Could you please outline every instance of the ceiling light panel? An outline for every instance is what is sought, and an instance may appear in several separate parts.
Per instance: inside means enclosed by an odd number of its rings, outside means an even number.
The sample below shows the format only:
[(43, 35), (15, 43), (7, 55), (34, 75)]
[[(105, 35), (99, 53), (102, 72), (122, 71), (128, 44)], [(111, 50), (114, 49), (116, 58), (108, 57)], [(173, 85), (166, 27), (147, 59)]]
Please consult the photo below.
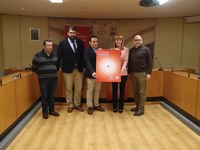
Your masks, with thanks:
[(51, 3), (63, 3), (63, 0), (50, 0)]

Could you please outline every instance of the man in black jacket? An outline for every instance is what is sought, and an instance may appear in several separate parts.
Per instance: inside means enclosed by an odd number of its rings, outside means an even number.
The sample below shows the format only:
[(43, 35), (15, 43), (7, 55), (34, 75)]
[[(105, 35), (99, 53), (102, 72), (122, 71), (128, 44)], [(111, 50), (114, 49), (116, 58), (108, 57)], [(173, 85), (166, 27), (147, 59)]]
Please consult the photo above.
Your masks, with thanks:
[(58, 50), (58, 69), (61, 67), (63, 74), (66, 87), (66, 100), (68, 104), (68, 112), (70, 113), (72, 112), (74, 108), (82, 112), (83, 111), (81, 104), (81, 92), (82, 88), (83, 72), (84, 65), (83, 60), (84, 43), (79, 39), (76, 38), (76, 34), (77, 30), (75, 26), (70, 26), (67, 33), (69, 37), (59, 43)]
[[(106, 110), (100, 106), (99, 103), (99, 98), (101, 86), (101, 82), (96, 82), (96, 51), (98, 48), (98, 37), (93, 35), (94, 36), (91, 36), (89, 41), (90, 47), (85, 49), (84, 52), (85, 71), (85, 74), (87, 82), (87, 89), (86, 96), (87, 104), (88, 110), (87, 108), (87, 113), (91, 115), (92, 113), (93, 115), (93, 110), (104, 111)], [(93, 102), (94, 99), (94, 104)]]
[(132, 83), (133, 88), (134, 92), (135, 101), (136, 107), (131, 109), (131, 111), (135, 112), (134, 115), (135, 116), (139, 116), (144, 114), (144, 106), (146, 99), (146, 80), (147, 80), (151, 79), (152, 65), (152, 59), (151, 54), (149, 48), (148, 48), (142, 44), (142, 38), (140, 35), (136, 35), (134, 38), (134, 47), (130, 49), (129, 54), (129, 58), (128, 65), (129, 63), (128, 69)]

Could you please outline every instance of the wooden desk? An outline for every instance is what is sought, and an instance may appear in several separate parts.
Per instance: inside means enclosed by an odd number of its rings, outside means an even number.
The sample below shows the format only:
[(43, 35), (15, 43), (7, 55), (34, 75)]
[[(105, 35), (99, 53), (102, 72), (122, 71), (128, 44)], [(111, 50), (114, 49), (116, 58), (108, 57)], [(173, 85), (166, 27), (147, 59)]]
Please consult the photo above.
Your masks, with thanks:
[(29, 73), (27, 72), (22, 75), (21, 79), (17, 80), (14, 82), (15, 86), (16, 102), (17, 113), (17, 117), (20, 117), (35, 101), (40, 97), (40, 93), (39, 95), (34, 95), (38, 92), (34, 92), (38, 90), (39, 87), (37, 82), (35, 85), (33, 82), (33, 74), (29, 72)]
[(39, 88), (38, 84), (34, 85), (34, 74), (31, 73), (33, 72), (26, 72), (22, 73), (16, 72), (17, 73), (10, 74), (1, 78), (3, 84), (0, 87), (0, 134), (3, 132), (15, 121), (40, 97), (40, 94), (36, 94), (38, 93)]
[[(147, 81), (147, 96), (150, 97), (159, 97), (163, 95), (162, 88), (163, 90), (163, 71), (161, 71), (153, 70), (152, 75), (152, 76), (151, 80)], [(65, 85), (62, 72), (58, 72), (58, 85), (57, 87), (55, 96), (58, 97), (65, 97)], [(108, 100), (112, 100), (112, 83), (102, 83), (101, 93), (100, 94), (100, 98), (105, 98)], [(128, 98), (133, 98), (134, 96), (130, 79), (129, 77), (127, 80), (125, 92), (125, 99)], [(87, 87), (86, 78), (83, 79), (82, 97), (82, 98), (86, 98), (86, 91)]]
[(200, 119), (200, 82), (198, 79), (198, 86), (197, 97), (196, 108), (195, 111), (196, 109), (195, 116), (199, 121)]
[(152, 71), (152, 77), (151, 79), (147, 81), (147, 97), (159, 97), (163, 96), (163, 84), (164, 72), (162, 71)]
[(20, 72), (14, 72), (16, 73), (12, 73), (2, 77), (0, 79), (2, 81), (2, 85), (4, 85), (5, 84), (13, 81), (20, 78), (21, 76)]
[(10, 82), (5, 84), (1, 86), (0, 87), (0, 134), (6, 129), (17, 119), (16, 108), (16, 104), (15, 91), (15, 87), (14, 82)]
[(174, 104), (193, 116), (195, 117), (196, 115), (196, 108), (198, 89), (198, 82), (199, 82), (194, 76), (188, 77), (188, 73), (182, 72), (173, 72), (175, 73), (169, 72), (164, 72), (163, 95), (163, 97), (170, 101)]
[[(184, 110), (188, 113), (200, 120), (200, 82), (195, 74), (190, 74), (188, 77), (188, 73), (182, 72), (161, 71), (153, 70), (152, 75), (152, 79), (147, 82), (147, 97), (164, 97), (170, 101), (177, 106)], [(20, 116), (40, 97), (40, 90), (37, 75), (30, 71), (28, 72), (20, 72), (20, 77), (18, 72), (14, 72), (16, 73), (1, 78), (3, 83), (0, 87), (0, 134), (4, 131)], [(62, 72), (58, 72), (58, 85), (56, 91), (56, 97), (65, 97), (65, 85)], [(100, 98), (105, 98), (112, 101), (112, 88), (111, 83), (103, 83), (101, 91)], [(126, 91), (125, 98), (132, 98), (134, 97), (130, 79), (128, 77), (125, 91)], [(87, 87), (86, 80), (84, 77), (83, 83), (83, 87), (82, 98), (86, 98), (86, 89)]]
[(182, 109), (189, 113), (190, 114), (195, 117), (196, 115), (196, 110), (197, 96), (198, 92), (197, 94), (198, 86), (198, 80), (190, 78), (185, 78), (184, 87), (183, 94)]
[[(184, 72), (185, 69), (176, 69), (176, 71), (172, 72), (168, 70), (169, 71), (157, 71), (155, 68), (152, 73), (152, 79), (148, 81), (147, 82), (147, 97), (162, 97), (162, 96), (174, 104), (193, 116), (199, 119), (200, 119), (200, 84), (197, 78), (198, 76), (190, 73), (189, 74), (187, 69), (186, 71), (188, 72)], [(112, 100), (112, 87), (111, 83), (103, 83), (102, 86), (101, 91), (100, 98), (104, 98), (108, 100)], [(65, 86), (63, 78), (62, 72), (59, 72), (58, 75), (59, 76), (58, 81), (58, 85), (56, 95), (56, 97), (65, 97)], [(130, 79), (128, 78), (127, 80), (125, 92), (125, 100), (128, 98), (134, 98), (134, 96), (132, 87)], [(83, 83), (82, 98), (86, 98), (86, 80), (84, 77)], [(194, 71), (188, 70), (192, 73)]]

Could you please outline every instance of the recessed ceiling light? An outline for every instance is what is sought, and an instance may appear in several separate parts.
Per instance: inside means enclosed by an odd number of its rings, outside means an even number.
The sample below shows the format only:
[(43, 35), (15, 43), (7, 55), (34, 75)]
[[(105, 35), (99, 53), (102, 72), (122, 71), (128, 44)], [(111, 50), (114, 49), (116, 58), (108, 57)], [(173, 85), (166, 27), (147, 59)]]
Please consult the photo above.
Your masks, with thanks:
[(51, 3), (63, 3), (63, 0), (50, 0)]
[(159, 0), (159, 4), (161, 5), (166, 3), (168, 0)]

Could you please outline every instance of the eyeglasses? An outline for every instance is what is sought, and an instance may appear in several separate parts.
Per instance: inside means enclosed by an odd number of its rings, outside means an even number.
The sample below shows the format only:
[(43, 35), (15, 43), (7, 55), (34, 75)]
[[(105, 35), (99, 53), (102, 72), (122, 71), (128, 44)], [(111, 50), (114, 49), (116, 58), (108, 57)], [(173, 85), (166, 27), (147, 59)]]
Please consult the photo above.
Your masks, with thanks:
[(134, 39), (134, 41), (141, 41), (141, 39)]

